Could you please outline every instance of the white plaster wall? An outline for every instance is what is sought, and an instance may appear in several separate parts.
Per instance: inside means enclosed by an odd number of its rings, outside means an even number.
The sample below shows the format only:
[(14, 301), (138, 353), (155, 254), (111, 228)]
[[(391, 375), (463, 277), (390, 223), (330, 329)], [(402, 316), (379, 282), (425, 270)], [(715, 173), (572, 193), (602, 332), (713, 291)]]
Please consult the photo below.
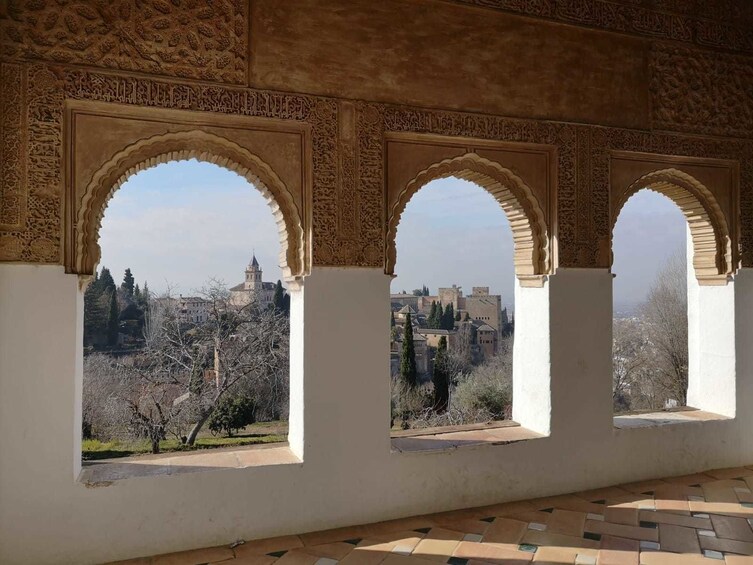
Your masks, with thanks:
[(692, 240), (688, 227), (687, 246), (688, 331), (688, 386), (687, 405), (732, 418), (736, 413), (736, 382), (735, 335), (736, 313), (735, 300), (737, 281), (733, 278), (724, 286), (703, 286), (699, 284), (692, 266), (693, 250)]
[(600, 308), (608, 305), (605, 275), (560, 271), (550, 279), (550, 318), (568, 326), (551, 337), (552, 387), (552, 437), (504, 446), (483, 446), (442, 453), (404, 454), (390, 452), (387, 434), (389, 412), (388, 391), (389, 278), (377, 269), (315, 268), (305, 283), (301, 330), (306, 342), (302, 363), (303, 429), (304, 463), (269, 467), (211, 470), (182, 475), (133, 478), (96, 489), (75, 482), (77, 382), (80, 305), (76, 277), (64, 274), (61, 268), (3, 264), (0, 273), (0, 564), (85, 564), (287, 533), (294, 533), (436, 511), (553, 494), (623, 482), (753, 462), (751, 354), (748, 342), (753, 330), (753, 274), (738, 274), (736, 301), (738, 417), (734, 420), (691, 423), (654, 429), (613, 430), (598, 404), (611, 385), (611, 368), (605, 372), (604, 352), (587, 355), (589, 339), (602, 350), (608, 339), (594, 335), (605, 323)]

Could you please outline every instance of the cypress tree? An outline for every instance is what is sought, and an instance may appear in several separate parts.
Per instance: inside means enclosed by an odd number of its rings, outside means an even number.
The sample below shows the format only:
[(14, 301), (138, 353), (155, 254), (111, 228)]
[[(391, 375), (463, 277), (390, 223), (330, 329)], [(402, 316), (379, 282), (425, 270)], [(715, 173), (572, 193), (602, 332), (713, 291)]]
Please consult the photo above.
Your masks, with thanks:
[(454, 312), (454, 308), (453, 304), (448, 304), (443, 315), (442, 319), (441, 328), (446, 330), (450, 330), (454, 329), (454, 321), (455, 317)]
[(286, 292), (283, 297), (283, 310), (285, 314), (285, 315), (289, 316), (290, 312), (290, 295)]
[(396, 323), (394, 313), (394, 311), (391, 311), (391, 327), (395, 327)]
[(108, 268), (103, 266), (100, 274), (98, 283), (102, 292), (106, 292), (117, 289), (113, 278)]
[(461, 314), (459, 309), (455, 314), (454, 320), (456, 321), (460, 321), (461, 319)]
[(432, 301), (430, 312), (427, 320), (427, 324), (429, 328), (436, 328), (437, 314), (437, 305), (435, 301)]
[(441, 413), (446, 411), (449, 403), (449, 377), (447, 369), (447, 341), (445, 336), (442, 336), (439, 341), (436, 355), (434, 361), (433, 373), (434, 395), (434, 411)]
[(284, 312), (284, 291), (280, 280), (278, 280), (276, 284), (273, 299), (273, 305), (276, 310), (281, 313)]
[(134, 278), (131, 272), (130, 268), (126, 268), (125, 271), (123, 281), (121, 287), (128, 297), (132, 297), (135, 291), (134, 288)]
[(135, 300), (138, 304), (141, 298), (141, 292), (138, 284), (135, 285), (135, 286), (133, 295)]
[(441, 301), (438, 305), (435, 324), (433, 327), (436, 329), (442, 329), (443, 327), (444, 315), (443, 305), (442, 307)]
[(412, 388), (417, 386), (418, 382), (412, 326), (410, 313), (407, 313), (403, 336), (403, 340), (400, 373), (405, 382)]
[(110, 293), (110, 297), (109, 312), (107, 326), (107, 337), (108, 345), (113, 346), (117, 344), (119, 328), (119, 310), (117, 300), (116, 292), (113, 288)]
[(425, 284), (423, 287), (423, 295), (425, 296), (429, 296), (429, 289)]

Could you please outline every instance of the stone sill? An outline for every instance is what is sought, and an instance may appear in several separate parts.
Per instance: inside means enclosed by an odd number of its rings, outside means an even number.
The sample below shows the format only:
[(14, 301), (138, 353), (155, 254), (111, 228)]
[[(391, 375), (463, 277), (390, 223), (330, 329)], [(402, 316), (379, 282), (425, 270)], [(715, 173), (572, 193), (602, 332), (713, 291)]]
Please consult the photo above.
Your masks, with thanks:
[(393, 453), (419, 453), (445, 451), (468, 447), (476, 447), (484, 445), (505, 445), (522, 441), (541, 438), (545, 436), (522, 427), (517, 422), (504, 421), (487, 424), (475, 424), (467, 425), (391, 432), (391, 444)]
[(288, 464), (299, 464), (303, 462), (289, 449), (287, 442), (274, 444), (198, 450), (189, 452), (178, 452), (85, 462), (77, 481), (88, 487), (108, 486), (115, 481), (137, 477), (170, 476), (197, 472)]
[(675, 409), (655, 412), (634, 413), (614, 416), (614, 428), (620, 430), (625, 429), (646, 428), (650, 428), (694, 422), (715, 421), (719, 421), (730, 420), (731, 418), (717, 414), (688, 407), (683, 407)]

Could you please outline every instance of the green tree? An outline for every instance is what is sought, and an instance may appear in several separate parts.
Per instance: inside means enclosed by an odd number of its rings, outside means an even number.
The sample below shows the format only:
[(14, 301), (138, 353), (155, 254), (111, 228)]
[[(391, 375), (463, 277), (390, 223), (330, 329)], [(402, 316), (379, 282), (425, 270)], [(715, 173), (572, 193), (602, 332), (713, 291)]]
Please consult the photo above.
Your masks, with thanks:
[(457, 321), (461, 321), (461, 313), (459, 309), (455, 314), (454, 320)]
[(433, 328), (437, 329), (441, 329), (443, 326), (444, 314), (444, 310), (442, 305), (440, 301), (438, 304), (435, 323), (434, 322)]
[(107, 292), (116, 289), (116, 285), (112, 276), (108, 268), (103, 266), (98, 280), (98, 285), (102, 292)]
[(84, 297), (84, 345), (89, 345), (95, 343), (97, 336), (104, 334), (106, 330), (108, 318), (108, 312), (107, 305), (103, 303), (103, 296), (99, 279), (99, 275), (95, 272), (94, 280), (90, 283), (85, 292)]
[(212, 413), (208, 422), (209, 429), (214, 433), (220, 433), (224, 431), (231, 438), (234, 432), (256, 422), (255, 414), (256, 408), (254, 401), (250, 397), (245, 396), (224, 397), (217, 406)]
[(434, 301), (432, 301), (430, 313), (427, 319), (427, 324), (429, 328), (437, 328), (437, 313), (438, 315), (437, 303)]
[(117, 294), (115, 289), (112, 289), (109, 294), (109, 309), (107, 325), (107, 339), (108, 345), (113, 346), (117, 344), (119, 329), (119, 309), (117, 299)]
[(134, 290), (133, 296), (135, 301), (139, 303), (141, 299), (141, 292), (138, 284), (136, 284)]
[(405, 326), (403, 334), (403, 338), (402, 353), (400, 371), (401, 376), (408, 386), (412, 388), (416, 387), (418, 383), (417, 376), (417, 371), (411, 317), (410, 312), (406, 316)]
[(134, 278), (131, 272), (130, 268), (126, 268), (125, 271), (123, 281), (121, 287), (125, 294), (130, 297), (134, 296), (135, 289), (134, 288)]
[(425, 284), (423, 287), (423, 296), (429, 296), (429, 289)]
[(454, 323), (455, 317), (453, 304), (448, 304), (442, 316), (441, 323), (441, 329), (450, 330), (454, 329)]
[(273, 298), (273, 305), (275, 309), (279, 312), (284, 312), (284, 290), (279, 279), (276, 284), (274, 293)]
[(396, 323), (394, 313), (394, 311), (391, 311), (391, 327), (395, 327)]
[(433, 371), (434, 397), (434, 411), (441, 413), (446, 412), (449, 402), (449, 385), (450, 379), (447, 355), (447, 341), (445, 336), (442, 336), (439, 341), (436, 355), (435, 355)]

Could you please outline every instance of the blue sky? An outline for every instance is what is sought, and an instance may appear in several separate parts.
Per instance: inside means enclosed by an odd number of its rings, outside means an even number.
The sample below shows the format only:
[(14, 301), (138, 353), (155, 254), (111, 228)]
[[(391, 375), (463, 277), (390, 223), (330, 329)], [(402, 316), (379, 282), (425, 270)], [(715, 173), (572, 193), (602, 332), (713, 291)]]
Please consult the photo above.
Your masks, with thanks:
[[(264, 280), (275, 281), (280, 278), (278, 233), (270, 209), (258, 191), (234, 173), (214, 165), (192, 161), (160, 165), (134, 175), (115, 194), (106, 210), (100, 234), (102, 265), (109, 267), (119, 282), (125, 267), (130, 267), (140, 286), (147, 279), (151, 290), (160, 292), (170, 284), (177, 293), (189, 294), (200, 289), (211, 276), (231, 285), (243, 281), (243, 272), (254, 250), (264, 271)], [(407, 205), (397, 232), (397, 276), (391, 284), (392, 292), (409, 291), (425, 284), (432, 290), (458, 283), (468, 294), (473, 286), (490, 286), (493, 293), (501, 293), (506, 306), (513, 306), (512, 234), (504, 214), (490, 194), (472, 183), (452, 178), (434, 181), (417, 193)], [(632, 307), (644, 298), (651, 282), (665, 261), (685, 245), (685, 220), (678, 208), (666, 197), (645, 190), (632, 197), (623, 209), (614, 232), (615, 306)]]

